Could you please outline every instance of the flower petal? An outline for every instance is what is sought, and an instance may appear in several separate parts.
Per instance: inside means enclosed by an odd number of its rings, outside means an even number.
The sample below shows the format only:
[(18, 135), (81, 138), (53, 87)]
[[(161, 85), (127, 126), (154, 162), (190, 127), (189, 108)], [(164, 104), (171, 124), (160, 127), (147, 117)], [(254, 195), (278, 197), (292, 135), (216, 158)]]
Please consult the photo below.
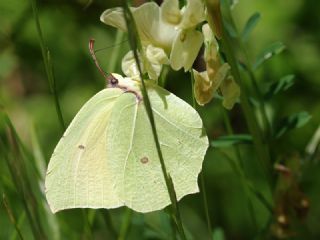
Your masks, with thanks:
[(204, 5), (201, 0), (188, 0), (187, 5), (183, 12), (183, 16), (179, 27), (182, 29), (187, 29), (192, 28), (199, 24), (200, 23), (205, 20), (205, 9)]
[[(130, 51), (123, 57), (121, 66), (122, 68), (123, 73), (127, 76), (130, 77), (135, 80), (140, 80), (140, 75), (134, 56), (133, 51)], [(141, 61), (140, 60), (140, 65), (142, 68), (143, 73), (145, 72), (144, 67)]]
[(164, 50), (161, 48), (156, 47), (150, 44), (150, 45), (147, 46), (146, 51), (146, 56), (148, 60), (152, 63), (157, 64), (169, 64), (169, 60)]
[(167, 22), (168, 23), (175, 25), (179, 24), (181, 20), (181, 13), (179, 7), (179, 1), (177, 0), (164, 0), (162, 4), (161, 5), (161, 16), (162, 20)]
[(145, 63), (148, 74), (150, 79), (157, 80), (160, 75), (162, 69), (162, 65), (165, 64), (169, 64), (169, 60), (166, 54), (162, 48), (155, 47), (152, 45), (148, 45), (145, 51), (146, 57), (147, 62)]
[(156, 41), (156, 36), (155, 31), (159, 28), (160, 10), (159, 6), (155, 3), (154, 2), (150, 2), (143, 4), (133, 10), (133, 14), (137, 27), (141, 41), (149, 43)]
[(119, 7), (115, 8), (108, 9), (102, 13), (101, 17), (100, 15), (100, 20), (104, 23), (108, 25), (112, 26), (119, 29), (123, 31), (127, 31), (125, 20), (123, 16), (123, 9)]
[(206, 71), (202, 72), (197, 72), (197, 71), (193, 69), (193, 74), (195, 82), (193, 91), (194, 91), (195, 98), (198, 104), (202, 106), (209, 102), (210, 102), (213, 97), (212, 83), (211, 82), (209, 79)]
[(172, 49), (170, 57), (170, 62), (171, 66), (174, 70), (178, 70), (184, 67), (185, 71), (188, 71), (192, 66), (196, 58), (201, 47), (203, 41), (203, 37), (201, 33), (195, 30), (188, 30), (184, 31), (180, 31), (175, 40), (173, 43)]
[(229, 110), (233, 108), (233, 107), (240, 95), (240, 88), (234, 80), (233, 76), (229, 75), (223, 82), (221, 85), (220, 90), (221, 88), (221, 92), (224, 98), (222, 103), (225, 108)]
[(208, 74), (210, 81), (212, 81), (212, 87), (213, 91), (217, 91), (217, 89), (221, 86), (222, 82), (226, 79), (230, 71), (230, 65), (228, 63), (224, 63), (222, 66), (217, 69), (213, 77)]
[(216, 69), (220, 66), (220, 62), (218, 58), (218, 53), (219, 47), (217, 42), (216, 39), (215, 39), (212, 31), (208, 24), (204, 24), (202, 28), (202, 32), (204, 37), (204, 41), (205, 47), (204, 56), (205, 62), (206, 60), (207, 69), (209, 76), (211, 75), (210, 68), (212, 68)]

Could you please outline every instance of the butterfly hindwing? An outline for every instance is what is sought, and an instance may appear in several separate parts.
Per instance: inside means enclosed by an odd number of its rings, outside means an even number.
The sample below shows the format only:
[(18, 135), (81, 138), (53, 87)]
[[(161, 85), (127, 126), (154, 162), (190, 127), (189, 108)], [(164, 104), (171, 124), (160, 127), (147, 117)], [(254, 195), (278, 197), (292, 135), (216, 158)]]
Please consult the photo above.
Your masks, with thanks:
[[(110, 117), (109, 131), (107, 131), (107, 136), (108, 140), (107, 151), (111, 156), (108, 160), (112, 166), (111, 169), (117, 177), (114, 178), (115, 190), (125, 205), (139, 212), (147, 212), (161, 209), (170, 204), (170, 200), (156, 149), (149, 119), (143, 102), (138, 102), (134, 94), (127, 93), (122, 95), (114, 106), (113, 111)], [(195, 110), (185, 102), (174, 95), (163, 89), (154, 85), (148, 84), (148, 93), (150, 98), (160, 143), (168, 171), (172, 177), (177, 194), (179, 199), (188, 194), (198, 192), (197, 177), (201, 169), (203, 158), (208, 145), (207, 137), (203, 133), (203, 128), (201, 119)]]

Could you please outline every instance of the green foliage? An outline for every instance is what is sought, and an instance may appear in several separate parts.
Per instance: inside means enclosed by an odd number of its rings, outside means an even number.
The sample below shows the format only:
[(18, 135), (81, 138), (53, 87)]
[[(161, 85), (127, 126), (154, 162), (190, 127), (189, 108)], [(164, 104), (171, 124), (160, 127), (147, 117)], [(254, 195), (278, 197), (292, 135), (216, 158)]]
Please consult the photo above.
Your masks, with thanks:
[(266, 100), (270, 100), (272, 98), (276, 95), (285, 91), (290, 88), (294, 84), (294, 80), (295, 76), (291, 74), (283, 77), (278, 81), (270, 85), (269, 89), (267, 91), (264, 96)]
[(261, 17), (260, 13), (254, 13), (248, 20), (241, 34), (242, 41), (245, 42), (248, 40), (251, 33), (255, 27), (258, 23)]
[(308, 123), (311, 118), (311, 115), (307, 112), (303, 111), (303, 112), (296, 113), (284, 118), (280, 121), (279, 125), (276, 131), (275, 137), (278, 138), (290, 130), (301, 127)]
[(212, 147), (220, 148), (234, 146), (232, 145), (239, 144), (252, 144), (252, 136), (250, 135), (243, 134), (239, 134), (237, 135), (232, 135), (222, 136), (217, 139), (214, 140), (211, 144)]
[(253, 69), (257, 69), (258, 68), (265, 62), (270, 59), (274, 56), (282, 52), (286, 48), (284, 44), (281, 42), (277, 42), (272, 44), (263, 51), (258, 57), (255, 62), (253, 66)]

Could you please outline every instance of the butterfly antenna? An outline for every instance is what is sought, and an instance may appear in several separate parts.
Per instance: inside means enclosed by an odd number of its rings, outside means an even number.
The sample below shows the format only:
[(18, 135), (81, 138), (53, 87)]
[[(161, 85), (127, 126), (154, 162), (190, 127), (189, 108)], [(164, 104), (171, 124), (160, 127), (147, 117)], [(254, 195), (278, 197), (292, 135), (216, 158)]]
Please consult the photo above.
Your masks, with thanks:
[(106, 73), (101, 67), (99, 63), (95, 54), (94, 45), (95, 41), (94, 39), (90, 39), (89, 42), (89, 49), (92, 57), (94, 61), (96, 66), (102, 75), (107, 81), (108, 83), (109, 81), (109, 77)]

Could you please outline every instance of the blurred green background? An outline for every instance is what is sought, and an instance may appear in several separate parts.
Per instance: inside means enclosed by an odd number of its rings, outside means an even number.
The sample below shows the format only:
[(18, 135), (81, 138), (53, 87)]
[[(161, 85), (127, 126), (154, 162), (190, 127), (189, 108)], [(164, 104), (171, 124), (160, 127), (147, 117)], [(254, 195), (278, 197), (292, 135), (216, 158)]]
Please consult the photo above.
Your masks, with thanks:
[[(320, 124), (320, 28), (320, 1), (286, 0), (240, 0), (233, 10), (236, 25), (241, 30), (249, 17), (255, 12), (260, 12), (262, 18), (254, 30), (246, 47), (252, 61), (267, 46), (276, 41), (281, 41), (288, 47), (283, 53), (267, 62), (257, 73), (259, 83), (262, 87), (276, 81), (286, 74), (296, 74), (295, 85), (267, 104), (268, 110), (275, 121), (296, 112), (307, 111), (312, 115), (312, 119), (304, 126), (285, 134), (272, 145), (277, 157), (283, 159), (295, 156), (301, 164), (296, 178), (302, 192), (307, 196), (310, 206), (307, 216), (284, 230), (290, 232), (287, 239), (320, 239), (320, 171), (319, 162), (309, 162), (303, 159), (307, 146)], [(26, 0), (1, 0), (0, 5), (0, 109), (8, 114), (23, 142), (34, 155), (37, 160), (37, 165), (43, 173), (53, 150), (62, 133), (57, 116), (52, 95), (49, 90), (30, 2)], [(117, 0), (68, 0), (40, 0), (39, 5), (39, 15), (44, 37), (52, 56), (57, 88), (65, 121), (69, 123), (80, 108), (91, 96), (104, 87), (104, 80), (97, 70), (88, 51), (89, 38), (96, 38), (96, 48), (108, 48), (96, 53), (104, 69), (110, 70), (110, 61), (118, 50), (120, 58), (116, 63), (114, 71), (121, 72), (121, 58), (129, 49), (127, 41), (115, 42), (116, 30), (103, 24), (99, 20), (100, 15), (105, 9), (120, 5)], [(254, 221), (250, 215), (248, 209), (248, 201), (242, 182), (230, 166), (224, 152), (210, 147), (203, 166), (209, 205), (210, 218), (218, 240), (219, 231), (223, 231), (226, 239), (258, 239), (264, 237), (275, 238), (269, 213), (265, 208), (254, 196), (250, 197), (253, 204)], [(128, 213), (125, 207), (107, 212), (105, 210), (93, 211), (69, 210), (53, 215), (43, 210), (41, 220), (49, 239), (113, 239), (114, 235), (107, 227), (111, 218), (116, 231), (120, 231), (121, 223)], [(163, 211), (145, 215), (133, 213), (128, 239), (169, 239), (170, 225)], [(25, 239), (32, 239), (32, 233), (19, 194), (15, 188), (4, 158), (0, 154), (0, 193), (5, 194)], [(181, 200), (182, 218), (189, 236), (199, 239), (208, 239), (201, 194), (187, 196)], [(203, 119), (210, 139), (226, 134), (220, 100), (214, 100), (206, 107), (198, 109)], [(169, 72), (166, 88), (191, 104), (191, 88), (189, 76), (181, 72)], [(253, 183), (263, 191), (265, 187), (257, 166), (251, 160), (255, 157), (250, 146), (242, 146), (241, 151), (245, 167)], [(16, 239), (17, 235), (13, 225), (10, 221), (3, 204), (0, 206), (0, 239)], [(236, 133), (247, 133), (247, 127), (238, 104), (229, 114)], [(46, 210), (44, 195), (37, 195), (39, 204), (44, 204)], [(42, 189), (43, 182), (37, 180), (34, 187)], [(38, 179), (29, 167), (31, 179)], [(25, 164), (32, 165), (33, 161)]]

